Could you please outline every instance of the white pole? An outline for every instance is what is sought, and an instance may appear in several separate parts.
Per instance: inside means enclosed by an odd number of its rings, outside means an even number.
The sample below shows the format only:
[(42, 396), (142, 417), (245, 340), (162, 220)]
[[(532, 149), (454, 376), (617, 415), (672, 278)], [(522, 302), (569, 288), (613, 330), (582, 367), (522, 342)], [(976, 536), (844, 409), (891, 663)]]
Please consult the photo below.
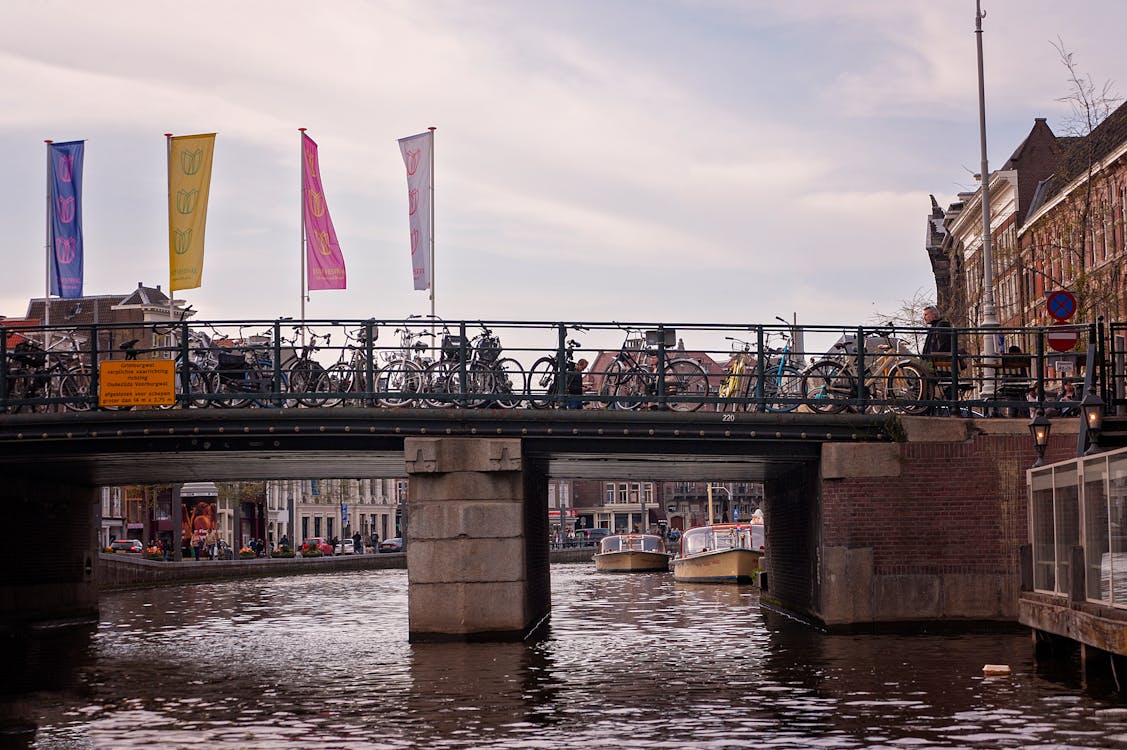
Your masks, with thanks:
[[(982, 19), (985, 15), (981, 9), (981, 0), (976, 0), (976, 38), (977, 46), (980, 146), (981, 155), (982, 225), (982, 247), (984, 292), (983, 305), (983, 328), (997, 328), (999, 324), (995, 304), (993, 281), (991, 232), (991, 213), (989, 183), (990, 178), (987, 154), (982, 32)], [(983, 354), (990, 364), (996, 364), (991, 358), (997, 353), (995, 335), (995, 331), (987, 330), (984, 337)], [(993, 379), (988, 379), (984, 385), (984, 395), (993, 395), (994, 391)]]
[(306, 128), (302, 127), (299, 129), (299, 154), (301, 169), (299, 195), (301, 201), (299, 214), (301, 227), (300, 238), (300, 312), (302, 343), (303, 349), (305, 345), (305, 313), (306, 291), (306, 262), (305, 239), (306, 232), (305, 219), (305, 210), (306, 159), (304, 151), (304, 144)]
[(435, 287), (436, 268), (435, 263), (435, 242), (434, 238), (435, 230), (435, 199), (434, 182), (435, 164), (434, 132), (437, 128), (433, 126), (427, 128), (431, 134), (430, 184), (430, 225), (431, 229), (430, 236), (430, 269), (431, 273), (430, 286), (430, 294), (432, 326), (435, 319), (436, 310)]
[[(46, 188), (45, 253), (46, 268), (45, 281), (44, 310), (44, 326), (50, 326), (50, 298), (52, 263), (52, 216), (53, 184), (51, 167), (50, 148), (53, 140), (44, 140), (47, 147), (47, 169), (46, 173), (47, 183)], [(46, 349), (50, 349), (50, 331), (44, 331), (44, 345)]]
[[(167, 183), (166, 198), (169, 208), (168, 220), (169, 224), (169, 244), (171, 253), (172, 212), (171, 201), (171, 161), (172, 147), (171, 143), (172, 133), (165, 133), (166, 143), (166, 167)], [(172, 273), (172, 263), (170, 256), (169, 265), (170, 272), (169, 283), (169, 320), (175, 320), (174, 309), (174, 295)]]
[(707, 486), (708, 514), (708, 525), (711, 526), (714, 524), (713, 501), (712, 484), (710, 480)]

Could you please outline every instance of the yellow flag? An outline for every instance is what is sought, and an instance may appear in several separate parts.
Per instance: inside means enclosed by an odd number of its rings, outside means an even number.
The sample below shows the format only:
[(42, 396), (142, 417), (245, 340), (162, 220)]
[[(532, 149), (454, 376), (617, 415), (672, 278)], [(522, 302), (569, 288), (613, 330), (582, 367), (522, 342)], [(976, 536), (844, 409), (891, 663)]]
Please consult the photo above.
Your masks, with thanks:
[(169, 197), (170, 291), (198, 288), (202, 283), (205, 225), (215, 137), (214, 133), (170, 138), (168, 171)]

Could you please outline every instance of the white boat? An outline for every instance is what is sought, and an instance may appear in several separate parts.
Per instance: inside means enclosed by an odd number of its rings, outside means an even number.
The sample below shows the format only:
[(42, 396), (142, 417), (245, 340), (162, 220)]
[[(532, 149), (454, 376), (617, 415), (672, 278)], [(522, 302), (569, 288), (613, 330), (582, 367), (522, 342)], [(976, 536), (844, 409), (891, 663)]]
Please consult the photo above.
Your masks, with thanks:
[(756, 583), (764, 552), (764, 525), (755, 523), (730, 523), (695, 527), (684, 532), (680, 541), (680, 552), (671, 562), (675, 580), (693, 582)]
[(600, 541), (598, 551), (593, 557), (597, 571), (612, 572), (642, 572), (667, 571), (671, 554), (667, 552), (661, 536), (646, 534), (620, 534), (605, 537)]

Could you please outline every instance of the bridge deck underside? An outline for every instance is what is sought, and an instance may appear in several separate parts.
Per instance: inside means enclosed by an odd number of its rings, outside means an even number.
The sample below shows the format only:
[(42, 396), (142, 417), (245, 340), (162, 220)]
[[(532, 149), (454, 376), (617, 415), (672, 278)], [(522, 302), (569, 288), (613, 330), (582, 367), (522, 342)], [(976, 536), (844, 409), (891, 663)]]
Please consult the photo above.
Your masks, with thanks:
[(523, 455), (555, 478), (722, 480), (760, 481), (816, 460), (825, 441), (887, 440), (884, 418), (814, 414), (736, 415), (654, 412), (544, 412), (528, 414), (476, 410), (250, 409), (219, 411), (111, 412), (47, 415), (16, 415), (0, 418), (0, 468), (7, 473), (98, 485), (206, 480), (405, 477), (403, 442), (406, 437), (515, 437), (523, 440)]

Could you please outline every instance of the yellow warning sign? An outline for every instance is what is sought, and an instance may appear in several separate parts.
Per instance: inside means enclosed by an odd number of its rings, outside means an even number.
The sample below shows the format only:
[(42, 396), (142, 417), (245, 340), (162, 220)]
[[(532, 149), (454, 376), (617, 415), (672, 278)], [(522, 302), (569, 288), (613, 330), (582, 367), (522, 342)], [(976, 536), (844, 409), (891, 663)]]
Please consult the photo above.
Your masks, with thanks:
[(124, 361), (104, 361), (100, 363), (98, 403), (103, 407), (175, 405), (175, 363), (170, 360), (128, 360)]

